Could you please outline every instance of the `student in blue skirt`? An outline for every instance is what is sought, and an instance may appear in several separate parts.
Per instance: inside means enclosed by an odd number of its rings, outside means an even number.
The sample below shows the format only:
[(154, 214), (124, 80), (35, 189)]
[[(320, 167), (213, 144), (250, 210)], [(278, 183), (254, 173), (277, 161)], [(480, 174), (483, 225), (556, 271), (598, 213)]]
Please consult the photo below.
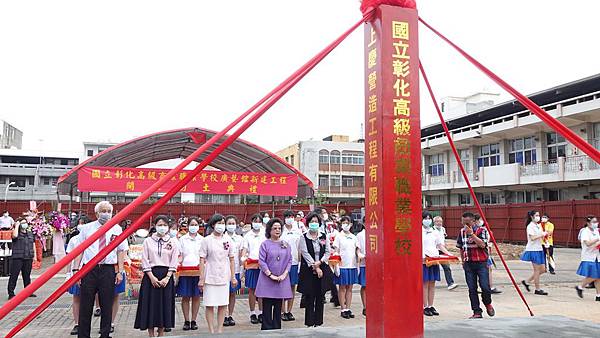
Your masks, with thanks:
[(354, 284), (358, 284), (358, 254), (359, 250), (358, 241), (355, 235), (350, 232), (352, 225), (351, 219), (347, 216), (341, 217), (341, 225), (342, 231), (337, 234), (334, 241), (334, 246), (341, 259), (339, 266), (339, 276), (336, 276), (335, 281), (339, 288), (338, 296), (341, 307), (341, 317), (347, 319), (355, 317), (350, 308), (352, 300), (352, 289)]
[(451, 255), (447, 250), (441, 237), (433, 227), (433, 222), (432, 215), (425, 210), (422, 215), (422, 251), (423, 265), (423, 298), (424, 308), (423, 312), (425, 316), (438, 316), (439, 314), (433, 305), (435, 293), (435, 282), (441, 280), (440, 273), (440, 267), (438, 264), (428, 267), (425, 262), (427, 257), (438, 257), (441, 252), (447, 255)]
[[(188, 220), (188, 233), (182, 236), (179, 240), (182, 270), (177, 284), (176, 293), (182, 297), (182, 310), (184, 317), (183, 331), (197, 330), (198, 326), (196, 321), (200, 306), (200, 298), (201, 294), (198, 285), (200, 273), (199, 267), (200, 261), (199, 253), (203, 237), (200, 233), (200, 220), (196, 217), (190, 217)], [(198, 270), (189, 270), (185, 268), (198, 267)]]
[(362, 229), (356, 236), (357, 236), (359, 251), (358, 255), (359, 259), (359, 284), (361, 285), (360, 294), (363, 307), (362, 314), (366, 317), (366, 258), (365, 260), (366, 252), (366, 230), (364, 224), (365, 219), (363, 216), (362, 224), (359, 224)]
[(524, 252), (521, 256), (521, 261), (532, 262), (533, 273), (528, 279), (521, 282), (527, 291), (530, 291), (530, 283), (533, 282), (535, 287), (535, 295), (548, 295), (548, 293), (540, 288), (540, 276), (546, 272), (546, 259), (542, 245), (542, 240), (548, 234), (542, 228), (540, 224), (540, 215), (538, 211), (533, 210), (528, 212), (526, 223), (527, 225), (527, 244)]
[(225, 317), (223, 326), (235, 326), (236, 323), (232, 316), (235, 308), (236, 296), (237, 292), (241, 289), (241, 264), (240, 255), (242, 250), (244, 238), (236, 232), (239, 231), (238, 224), (238, 220), (236, 216), (230, 215), (225, 218), (226, 230), (226, 234), (229, 236), (234, 247), (234, 268), (235, 278), (237, 282), (236, 286), (230, 283), (230, 289), (228, 309), (228, 315)]
[(584, 277), (580, 286), (576, 286), (577, 295), (581, 298), (583, 298), (583, 288), (592, 283), (594, 283), (596, 291), (596, 301), (600, 302), (600, 234), (598, 228), (598, 219), (594, 216), (586, 216), (586, 225), (581, 232), (580, 237), (582, 251), (581, 252), (581, 262), (577, 271), (577, 274)]
[[(269, 214), (264, 215), (256, 214), (251, 217), (252, 228), (244, 236), (244, 241), (242, 250), (241, 259), (244, 264), (245, 270), (245, 284), (249, 294), (248, 299), (250, 311), (250, 320), (252, 324), (257, 324), (262, 323), (262, 303), (260, 299), (255, 296), (255, 291), (260, 272), (258, 264), (259, 250), (261, 245), (266, 239), (263, 226), (263, 218), (267, 218)], [(258, 316), (255, 311), (255, 307), (258, 302)]]

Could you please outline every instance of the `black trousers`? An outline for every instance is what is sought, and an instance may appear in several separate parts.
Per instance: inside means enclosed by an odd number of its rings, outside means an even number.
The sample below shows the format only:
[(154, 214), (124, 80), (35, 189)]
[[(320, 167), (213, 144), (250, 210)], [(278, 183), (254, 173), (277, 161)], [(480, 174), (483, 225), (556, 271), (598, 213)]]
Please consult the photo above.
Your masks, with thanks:
[(262, 298), (263, 305), (263, 319), (261, 327), (261, 330), (266, 330), (281, 329), (281, 319), (282, 299), (268, 298)]
[[(548, 256), (553, 259), (553, 251), (554, 247), (553, 246), (549, 246), (547, 249), (545, 246), (543, 246), (544, 254)], [(547, 259), (546, 263), (549, 272), (554, 272), (554, 268), (550, 265), (549, 261)]]
[(114, 265), (97, 265), (85, 276), (81, 279), (81, 292), (79, 320), (79, 329), (78, 338), (90, 338), (91, 324), (93, 310), (96, 294), (98, 294), (99, 302), (101, 310), (100, 333), (100, 337), (109, 337), (111, 327), (112, 315), (112, 307), (115, 295), (115, 281), (116, 275)]
[(324, 297), (321, 295), (306, 295), (305, 314), (305, 325), (310, 327), (316, 325), (318, 326), (323, 324), (324, 301), (323, 303)]
[(22, 274), (24, 288), (28, 286), (31, 282), (31, 277), (32, 265), (33, 259), (11, 258), (10, 275), (7, 289), (9, 297), (10, 296), (14, 295), (14, 292), (19, 274)]

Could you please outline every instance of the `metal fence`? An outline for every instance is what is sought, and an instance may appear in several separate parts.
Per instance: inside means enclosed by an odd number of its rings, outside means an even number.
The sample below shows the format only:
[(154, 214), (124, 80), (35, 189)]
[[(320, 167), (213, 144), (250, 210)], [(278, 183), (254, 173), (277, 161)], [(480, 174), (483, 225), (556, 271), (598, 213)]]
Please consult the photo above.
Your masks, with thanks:
[(531, 176), (549, 174), (553, 174), (558, 173), (558, 164), (556, 160), (549, 160), (547, 161), (538, 161), (534, 164), (526, 165), (521, 166), (521, 176)]

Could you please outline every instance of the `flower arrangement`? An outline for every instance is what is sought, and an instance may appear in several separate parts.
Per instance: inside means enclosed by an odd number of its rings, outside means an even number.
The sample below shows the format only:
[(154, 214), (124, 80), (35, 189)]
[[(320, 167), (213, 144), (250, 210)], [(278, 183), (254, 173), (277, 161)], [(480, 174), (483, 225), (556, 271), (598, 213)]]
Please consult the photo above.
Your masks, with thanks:
[(49, 214), (49, 223), (54, 231), (55, 232), (57, 232), (66, 233), (69, 228), (70, 224), (70, 220), (63, 214), (59, 212), (53, 211)]

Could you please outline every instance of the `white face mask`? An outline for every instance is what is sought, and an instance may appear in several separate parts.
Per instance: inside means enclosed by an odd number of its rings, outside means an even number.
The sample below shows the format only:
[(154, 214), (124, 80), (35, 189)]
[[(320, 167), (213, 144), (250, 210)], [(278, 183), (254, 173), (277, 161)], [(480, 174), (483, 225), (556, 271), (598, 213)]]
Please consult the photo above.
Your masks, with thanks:
[(442, 224), (435, 224), (435, 228), (437, 229), (441, 229), (442, 228)]
[(285, 219), (285, 224), (290, 226), (293, 225), (294, 221), (294, 218), (290, 217)]
[(112, 213), (110, 212), (102, 212), (98, 214), (98, 222), (103, 225), (104, 224), (109, 221), (112, 217)]
[(232, 233), (234, 233), (237, 227), (237, 225), (235, 224), (227, 224), (226, 227), (227, 232)]
[(220, 234), (222, 234), (225, 230), (225, 224), (219, 223), (218, 222), (215, 226), (214, 231)]
[(535, 216), (534, 219), (534, 220), (536, 223), (540, 222), (540, 217), (539, 216)]
[(156, 226), (156, 230), (159, 235), (164, 236), (169, 230), (168, 226), (164, 225), (158, 225), (160, 226)]
[(262, 224), (260, 223), (252, 223), (252, 229), (255, 230), (259, 230), (262, 226)]
[(482, 220), (480, 220), (478, 224), (480, 225), (478, 226), (484, 226), (484, 221)]
[(268, 217), (263, 217), (262, 221), (263, 219), (263, 224), (267, 224), (269, 222), (270, 218)]
[(548, 221), (548, 218), (544, 217), (543, 218), (542, 216), (541, 221), (545, 223), (546, 222)]
[(188, 228), (188, 229), (191, 234), (197, 234), (199, 230), (199, 226), (197, 225), (190, 225)]
[(178, 231), (176, 230), (170, 230), (169, 233), (170, 237), (175, 238), (177, 235)]
[(343, 231), (347, 231), (346, 232), (350, 230), (351, 226), (349, 223), (342, 223), (342, 227)]
[(430, 219), (422, 219), (424, 220), (422, 222), (423, 226), (427, 227), (427, 228), (431, 226), (432, 222), (432, 220)]
[(598, 229), (598, 223), (596, 222), (592, 223), (591, 224), (592, 229)]
[(329, 214), (325, 213), (323, 215), (323, 220), (328, 220), (328, 215)]
[(20, 223), (21, 230), (22, 229), (24, 230), (27, 229), (28, 225), (28, 223), (24, 222), (22, 223)]
[(9, 217), (9, 214), (10, 213), (6, 212), (2, 215), (5, 217)]

